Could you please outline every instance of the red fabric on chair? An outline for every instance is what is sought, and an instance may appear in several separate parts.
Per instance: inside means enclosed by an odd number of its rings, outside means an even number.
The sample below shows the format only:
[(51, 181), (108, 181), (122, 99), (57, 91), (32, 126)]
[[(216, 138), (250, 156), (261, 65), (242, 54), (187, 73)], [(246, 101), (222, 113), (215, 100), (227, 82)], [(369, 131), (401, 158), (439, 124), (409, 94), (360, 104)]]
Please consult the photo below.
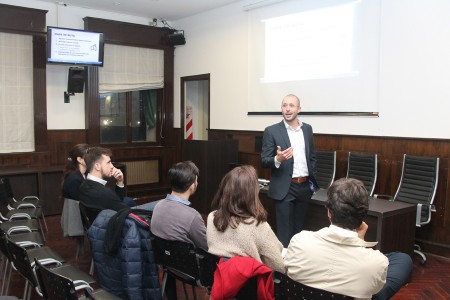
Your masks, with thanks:
[(221, 259), (214, 274), (214, 282), (211, 293), (211, 300), (220, 300), (233, 298), (251, 277), (257, 276), (257, 291), (258, 299), (263, 300), (274, 300), (274, 286), (272, 270), (262, 263), (254, 259), (249, 257), (236, 256), (224, 261)]

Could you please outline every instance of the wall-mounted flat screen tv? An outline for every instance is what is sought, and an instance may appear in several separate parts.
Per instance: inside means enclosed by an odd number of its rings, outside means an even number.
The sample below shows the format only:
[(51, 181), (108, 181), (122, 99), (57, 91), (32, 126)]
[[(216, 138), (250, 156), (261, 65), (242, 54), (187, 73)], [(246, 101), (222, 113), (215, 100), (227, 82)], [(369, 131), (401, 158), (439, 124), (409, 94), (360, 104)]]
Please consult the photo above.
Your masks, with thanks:
[(51, 63), (90, 66), (103, 66), (104, 54), (104, 46), (103, 33), (56, 27), (49, 27), (47, 29), (47, 62)]

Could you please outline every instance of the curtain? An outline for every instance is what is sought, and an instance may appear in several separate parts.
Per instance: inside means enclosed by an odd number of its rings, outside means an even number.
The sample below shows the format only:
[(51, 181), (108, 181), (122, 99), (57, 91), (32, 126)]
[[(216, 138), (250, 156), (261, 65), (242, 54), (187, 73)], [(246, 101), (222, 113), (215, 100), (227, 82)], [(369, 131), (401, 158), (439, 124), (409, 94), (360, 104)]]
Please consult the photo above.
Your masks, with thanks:
[(33, 55), (32, 36), (30, 35), (11, 34), (0, 32), (0, 153), (23, 152), (31, 152), (35, 150), (34, 141), (34, 121), (33, 98)]
[(148, 90), (144, 90), (146, 91), (140, 91), (141, 95), (141, 98), (143, 102), (144, 110), (145, 123), (147, 127), (147, 129), (151, 129), (155, 127), (156, 123), (156, 118), (155, 114), (156, 110), (156, 91)]
[(163, 88), (164, 86), (164, 51), (162, 50), (109, 44), (105, 44), (105, 50), (104, 66), (99, 68), (99, 93), (117, 92), (122, 92)]

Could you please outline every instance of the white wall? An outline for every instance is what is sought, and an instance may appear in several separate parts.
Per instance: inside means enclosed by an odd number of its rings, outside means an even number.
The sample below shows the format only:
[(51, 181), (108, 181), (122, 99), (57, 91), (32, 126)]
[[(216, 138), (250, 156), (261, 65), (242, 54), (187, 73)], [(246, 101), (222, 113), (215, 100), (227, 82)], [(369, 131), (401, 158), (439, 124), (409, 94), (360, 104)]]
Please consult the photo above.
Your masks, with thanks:
[[(367, 117), (346, 117), (304, 116), (301, 118), (312, 125), (316, 133), (434, 138), (450, 138), (450, 20), (450, 0), (381, 0), (380, 40), (379, 101), (379, 118)], [(243, 1), (212, 11), (178, 21), (174, 24), (176, 28), (185, 30), (186, 45), (177, 47), (175, 53), (175, 126), (180, 127), (179, 97), (180, 77), (211, 73), (211, 129), (248, 130), (262, 130), (268, 125), (280, 121), (282, 117), (258, 116), (247, 116), (248, 81), (247, 83), (248, 63), (247, 55), (249, 35), (247, 29), (247, 15), (242, 9)], [(302, 99), (302, 108), (308, 109), (308, 99)]]
[[(303, 116), (303, 120), (313, 125), (315, 133), (436, 138), (450, 139), (450, 17), (450, 0), (381, 0), (380, 41), (379, 118), (357, 117), (325, 117)], [(175, 28), (185, 30), (186, 45), (176, 47), (175, 54), (174, 126), (180, 128), (180, 77), (211, 73), (211, 114), (210, 119), (211, 129), (252, 130), (263, 130), (265, 126), (280, 121), (281, 117), (257, 116), (247, 116), (248, 80), (248, 43), (247, 14), (242, 9), (244, 1), (181, 20), (174, 24)], [(69, 104), (63, 104), (63, 94), (67, 87), (68, 66), (47, 66), (47, 113), (49, 129), (84, 129), (84, 94), (75, 94)], [(150, 19), (59, 5), (35, 0), (0, 0), (0, 3), (47, 10), (47, 25), (83, 29), (83, 17), (88, 16), (149, 25)], [(308, 109), (308, 99), (302, 99), (302, 108)]]
[[(70, 103), (64, 103), (64, 93), (67, 89), (68, 73), (69, 66), (61, 65), (53, 65), (47, 64), (47, 126), (49, 130), (62, 129), (85, 129), (85, 117), (84, 94), (80, 93), (70, 97)], [(149, 25), (150, 19), (120, 14), (69, 6), (63, 6), (51, 3), (34, 0), (1, 0), (0, 3), (5, 4), (33, 8), (47, 10), (46, 19), (46, 25), (78, 29), (84, 29), (84, 23), (83, 18), (88, 16), (92, 17)]]

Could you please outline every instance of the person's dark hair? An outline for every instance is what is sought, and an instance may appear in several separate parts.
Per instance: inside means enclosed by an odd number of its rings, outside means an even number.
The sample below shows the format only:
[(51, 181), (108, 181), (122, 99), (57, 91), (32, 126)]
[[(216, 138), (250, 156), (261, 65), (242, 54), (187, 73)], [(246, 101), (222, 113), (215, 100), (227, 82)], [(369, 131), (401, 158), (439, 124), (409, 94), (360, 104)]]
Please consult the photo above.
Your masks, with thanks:
[(78, 144), (73, 147), (69, 153), (67, 163), (63, 172), (63, 176), (61, 182), (61, 190), (63, 189), (63, 185), (65, 180), (70, 174), (79, 169), (79, 164), (77, 158), (80, 157), (84, 157), (85, 154), (90, 145), (86, 144)]
[(257, 174), (255, 168), (249, 165), (245, 165), (236, 167), (230, 171), (224, 176), (214, 197), (212, 203), (212, 209), (217, 209), (214, 215), (213, 222), (218, 231), (225, 231), (227, 227), (236, 228), (240, 223), (251, 224), (256, 220), (257, 224), (267, 221), (267, 213), (259, 198), (259, 187)]
[(342, 228), (353, 230), (360, 226), (367, 214), (369, 205), (368, 193), (363, 183), (357, 179), (349, 178), (343, 178), (335, 181), (328, 190), (327, 197), (326, 208), (328, 208), (331, 214), (331, 223)]
[(84, 157), (85, 163), (86, 163), (86, 167), (88, 172), (91, 172), (93, 168), (95, 163), (101, 161), (102, 157), (102, 155), (105, 155), (110, 157), (112, 156), (112, 152), (110, 149), (101, 147), (92, 147), (90, 148), (89, 148)]
[(183, 193), (187, 191), (191, 185), (195, 182), (199, 175), (199, 170), (195, 164), (191, 161), (186, 161), (177, 163), (170, 168), (168, 172), (168, 177), (172, 191), (179, 193)]
[(69, 153), (68, 157), (68, 161), (65, 167), (64, 174), (63, 172), (63, 177), (64, 179), (74, 171), (78, 170), (79, 169), (78, 165), (79, 165), (77, 158), (82, 157), (83, 158), (89, 146), (88, 144), (78, 144), (73, 147)]

